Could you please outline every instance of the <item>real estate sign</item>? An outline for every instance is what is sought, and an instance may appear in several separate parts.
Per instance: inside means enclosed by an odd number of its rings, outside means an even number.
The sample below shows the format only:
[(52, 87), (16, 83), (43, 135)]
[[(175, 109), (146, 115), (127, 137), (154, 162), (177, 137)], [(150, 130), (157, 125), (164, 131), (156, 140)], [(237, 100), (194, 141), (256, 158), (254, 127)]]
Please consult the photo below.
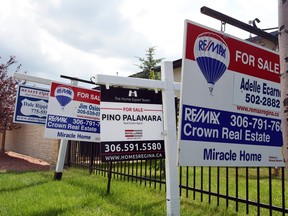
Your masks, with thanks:
[(14, 113), (13, 122), (17, 123), (34, 124), (39, 125), (43, 125), (45, 124), (48, 105), (49, 91), (48, 89), (44, 89), (36, 87), (26, 86), (19, 85), (18, 87)]
[(84, 141), (94, 142), (99, 141), (100, 137), (100, 91), (78, 87), (70, 85), (54, 82), (52, 82), (51, 85), (47, 116), (45, 128), (45, 132), (44, 136), (47, 138), (62, 139)]
[(163, 126), (163, 119), (162, 96), (161, 92), (156, 93), (152, 90), (136, 89), (132, 89), (112, 87), (108, 89), (101, 87), (101, 157), (102, 161), (116, 161), (133, 160), (152, 159), (163, 158), (165, 155), (164, 149)]
[(280, 70), (278, 53), (222, 33), (186, 20), (185, 25), (185, 34), (182, 65), (182, 83), (179, 134), (179, 165), (184, 166), (284, 166), (282, 151), (282, 137), (280, 125), (280, 81), (279, 74)]

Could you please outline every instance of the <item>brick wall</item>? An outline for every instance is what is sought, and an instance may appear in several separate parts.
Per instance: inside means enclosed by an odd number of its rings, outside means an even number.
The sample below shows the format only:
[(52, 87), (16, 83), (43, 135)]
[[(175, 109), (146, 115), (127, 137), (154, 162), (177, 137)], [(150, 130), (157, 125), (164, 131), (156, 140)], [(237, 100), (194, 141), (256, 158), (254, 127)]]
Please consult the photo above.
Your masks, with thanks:
[(33, 125), (29, 125), (21, 124), (21, 128), (12, 130), (11, 131), (7, 131), (6, 135), (5, 144), (5, 151), (12, 151), (33, 157), (46, 161), (51, 164), (56, 164), (58, 153), (58, 145), (59, 141), (55, 139), (44, 139), (44, 126)]

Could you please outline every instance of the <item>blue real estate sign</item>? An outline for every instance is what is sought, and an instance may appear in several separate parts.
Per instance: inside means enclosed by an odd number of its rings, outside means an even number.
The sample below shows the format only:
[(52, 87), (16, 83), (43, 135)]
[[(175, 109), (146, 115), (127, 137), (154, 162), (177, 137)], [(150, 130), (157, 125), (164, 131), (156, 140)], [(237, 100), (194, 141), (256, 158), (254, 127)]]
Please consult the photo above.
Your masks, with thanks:
[(16, 123), (34, 124), (43, 125), (45, 124), (48, 105), (49, 91), (50, 90), (45, 89), (26, 86), (21, 86), (21, 84), (18, 88), (16, 101), (15, 105), (15, 109), (13, 121)]
[(182, 69), (181, 114), (179, 128), (179, 165), (186, 166), (284, 166), (282, 151), (282, 140), (280, 110), (280, 67), (278, 54), (273, 51), (207, 28), (186, 20), (185, 27), (185, 34)]

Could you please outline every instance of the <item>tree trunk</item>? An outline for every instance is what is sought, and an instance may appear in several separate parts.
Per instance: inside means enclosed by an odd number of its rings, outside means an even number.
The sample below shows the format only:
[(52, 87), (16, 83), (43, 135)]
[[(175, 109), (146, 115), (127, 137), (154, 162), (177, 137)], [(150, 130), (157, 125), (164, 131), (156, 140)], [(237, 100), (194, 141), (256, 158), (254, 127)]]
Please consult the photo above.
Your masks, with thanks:
[(285, 161), (286, 171), (286, 176), (288, 180), (288, 1), (286, 0), (278, 0), (278, 19), (279, 33), (278, 37), (279, 41), (279, 48), (280, 64), (281, 72), (280, 70), (281, 86), (281, 102), (282, 100), (281, 106), (282, 127), (283, 145), (283, 152)]
[(1, 133), (0, 136), (1, 137), (0, 144), (0, 152), (4, 151), (3, 152), (5, 151), (5, 144), (6, 132), (5, 131)]

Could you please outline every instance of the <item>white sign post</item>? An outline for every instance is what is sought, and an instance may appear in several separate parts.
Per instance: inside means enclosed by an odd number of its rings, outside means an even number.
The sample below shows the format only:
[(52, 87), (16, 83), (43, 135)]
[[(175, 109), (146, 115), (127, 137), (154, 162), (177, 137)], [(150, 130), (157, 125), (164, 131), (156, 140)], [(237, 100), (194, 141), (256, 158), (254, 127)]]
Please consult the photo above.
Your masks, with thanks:
[(96, 84), (113, 85), (120, 86), (145, 88), (154, 89), (161, 89), (162, 91), (163, 106), (164, 120), (164, 138), (165, 144), (166, 166), (166, 190), (167, 192), (166, 197), (167, 215), (171, 216), (175, 216), (180, 215), (180, 209), (179, 186), (178, 177), (177, 156), (176, 133), (176, 123), (175, 108), (174, 91), (179, 90), (180, 84), (174, 83), (173, 74), (173, 67), (172, 62), (163, 62), (161, 66), (161, 71), (162, 81), (153, 80), (149, 80), (137, 78), (122, 77), (116, 76), (102, 75), (100, 74), (96, 76), (95, 82)]
[(100, 93), (99, 91), (87, 89), (61, 83), (52, 82), (51, 85), (45, 129), (44, 137), (48, 138), (61, 139), (60, 145), (54, 178), (56, 180), (61, 180), (67, 148), (68, 140), (79, 140), (91, 142), (95, 142), (100, 140)]
[(174, 94), (175, 90), (174, 85), (173, 67), (171, 63), (165, 61), (161, 66), (161, 72), (162, 79), (165, 83), (165, 87), (162, 91), (163, 102), (164, 116), (164, 130), (165, 140), (166, 162), (166, 191), (167, 215), (175, 216), (180, 214), (180, 205), (179, 190), (178, 173), (177, 158), (176, 131), (176, 122), (175, 101)]
[(182, 83), (179, 132), (179, 166), (283, 166), (281, 123), (280, 116), (280, 70), (278, 53), (236, 38), (189, 21), (185, 21), (185, 34), (182, 65)]
[(68, 143), (68, 140), (64, 139), (61, 139), (59, 149), (57, 161), (54, 174), (54, 180), (60, 180), (62, 179), (62, 175), (64, 167), (64, 166), (66, 155)]
[[(65, 158), (68, 141), (68, 140), (61, 139), (58, 155), (55, 171), (54, 175), (54, 179), (57, 180), (61, 180), (63, 171)], [(53, 81), (51, 80), (50, 80), (33, 76), (25, 74), (18, 73), (14, 73), (14, 77), (18, 79), (22, 79), (24, 80), (42, 84), (47, 85), (51, 85), (49, 84)], [(72, 84), (77, 85), (76, 82), (71, 80)], [(45, 109), (45, 113), (47, 114), (47, 109)], [(46, 119), (46, 114), (45, 117)], [(48, 98), (47, 99), (48, 101)]]

